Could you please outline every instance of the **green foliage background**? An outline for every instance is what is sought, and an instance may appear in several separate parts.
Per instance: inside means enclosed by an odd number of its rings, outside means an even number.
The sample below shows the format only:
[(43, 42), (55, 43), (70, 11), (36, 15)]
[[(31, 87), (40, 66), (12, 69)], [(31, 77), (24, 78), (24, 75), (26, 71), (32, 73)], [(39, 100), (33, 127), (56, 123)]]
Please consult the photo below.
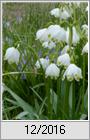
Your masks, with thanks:
[[(9, 120), (12, 119), (26, 119), (24, 120), (33, 119), (31, 120), (38, 119), (56, 119), (61, 120), (76, 119), (85, 119), (88, 115), (88, 99), (87, 95), (88, 91), (87, 87), (88, 83), (88, 66), (87, 55), (83, 56), (81, 55), (81, 51), (87, 40), (85, 36), (81, 32), (81, 38), (80, 43), (77, 44), (77, 49), (75, 49), (75, 56), (76, 54), (75, 63), (83, 69), (84, 65), (83, 58), (85, 62), (85, 79), (82, 80), (79, 82), (74, 81), (74, 88), (73, 83), (71, 84), (65, 80), (65, 81), (61, 83), (61, 94), (60, 101), (58, 105), (58, 114), (56, 113), (57, 107), (57, 85), (58, 81), (54, 80), (50, 83), (45, 78), (45, 76), (41, 70), (36, 76), (34, 68), (35, 63), (39, 55), (45, 56), (48, 55), (48, 50), (44, 51), (44, 50), (39, 41), (35, 40), (37, 30), (42, 28), (47, 27), (52, 24), (60, 24), (61, 26), (66, 28), (66, 23), (59, 20), (56, 20), (52, 17), (51, 17), (49, 12), (56, 7), (59, 7), (63, 4), (57, 3), (8, 3), (3, 5), (3, 59), (7, 48), (14, 46), (14, 47), (18, 48), (21, 54), (24, 55), (24, 60), (20, 57), (20, 68), (14, 64), (9, 66), (8, 62), (3, 60), (3, 83), (5, 83), (5, 87), (6, 91), (4, 91), (3, 96), (3, 119)], [(77, 9), (76, 18), (76, 22), (78, 30), (80, 30), (81, 25), (88, 23), (88, 19), (84, 11), (87, 4), (86, 3), (82, 3), (80, 8)], [(53, 109), (52, 114), (48, 114), (47, 109), (48, 111), (47, 99), (46, 94), (49, 84), (53, 84), (52, 85), (52, 89), (49, 90), (51, 97), (51, 101), (53, 97), (53, 103), (51, 103)], [(74, 115), (72, 115), (72, 95), (75, 91), (75, 106)], [(57, 56), (58, 48), (55, 55), (49, 52), (51, 59)], [(69, 90), (67, 98), (66, 94), (67, 90)], [(69, 104), (69, 108), (67, 108), (67, 101)], [(84, 80), (84, 90), (83, 87), (83, 81)], [(27, 73), (23, 73), (24, 70)], [(18, 71), (20, 73), (14, 73)], [(72, 22), (71, 20), (67, 22)], [(25, 59), (25, 64), (23, 63)], [(82, 104), (83, 101), (83, 106)]]

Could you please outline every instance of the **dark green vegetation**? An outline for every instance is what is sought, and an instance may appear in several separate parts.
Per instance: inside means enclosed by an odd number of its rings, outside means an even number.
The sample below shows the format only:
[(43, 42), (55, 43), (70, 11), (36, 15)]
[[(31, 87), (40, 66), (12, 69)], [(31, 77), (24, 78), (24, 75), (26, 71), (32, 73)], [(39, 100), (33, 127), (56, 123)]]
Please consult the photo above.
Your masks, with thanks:
[[(87, 39), (84, 34), (80, 32), (81, 34), (80, 42), (77, 45), (75, 51), (75, 57), (73, 61), (82, 69), (83, 77), (80, 82), (72, 81), (74, 82), (69, 82), (65, 79), (63, 82), (60, 77), (56, 80), (45, 79), (45, 75), (41, 69), (36, 75), (35, 64), (38, 58), (38, 57), (47, 56), (48, 50), (45, 51), (38, 40), (36, 40), (36, 34), (37, 30), (43, 28), (47, 27), (52, 24), (59, 24), (63, 27), (67, 28), (67, 23), (61, 21), (51, 16), (49, 12), (56, 7), (60, 7), (62, 4), (52, 3), (24, 3), (9, 3), (7, 4), (3, 4), (3, 61), (3, 82), (6, 86), (5, 85), (5, 90), (3, 94), (3, 119), (7, 120), (16, 119), (23, 119), (27, 120), (31, 119), (33, 120), (37, 119), (42, 120), (50, 119), (63, 120), (67, 120), (71, 119), (75, 120), (84, 119), (88, 116), (88, 86), (87, 88), (88, 82), (88, 69), (87, 54), (81, 56), (81, 51), (86, 43)], [(21, 55), (20, 59), (20, 63), (18, 65), (14, 64), (9, 65), (7, 61), (4, 61), (4, 57), (6, 49), (13, 46), (19, 49)], [(71, 24), (77, 25), (79, 31), (82, 25), (88, 23), (87, 14), (82, 10), (85, 10), (86, 4), (81, 4), (81, 7), (76, 9), (76, 15), (72, 15), (77, 18), (74, 24), (73, 19), (67, 22)], [(57, 56), (59, 48), (56, 49), (56, 54), (49, 53), (51, 59)], [(49, 97), (51, 102), (48, 103), (47, 98)], [(46, 95), (50, 93), (50, 96)]]

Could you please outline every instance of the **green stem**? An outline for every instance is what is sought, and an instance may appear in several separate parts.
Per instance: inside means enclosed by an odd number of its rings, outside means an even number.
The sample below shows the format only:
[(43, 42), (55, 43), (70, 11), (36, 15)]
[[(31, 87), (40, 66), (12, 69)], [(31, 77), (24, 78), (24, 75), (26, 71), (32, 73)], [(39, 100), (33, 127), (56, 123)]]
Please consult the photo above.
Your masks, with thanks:
[(29, 72), (23, 71), (24, 72), (19, 72), (15, 71), (17, 72), (10, 72), (4, 73), (1, 75), (6, 76), (11, 75), (24, 74), (36, 74), (41, 75), (43, 74), (36, 72), (38, 73), (33, 72)]
[[(69, 83), (66, 79), (65, 84), (66, 85), (65, 88), (64, 101), (64, 110), (68, 117), (69, 115)], [(67, 117), (67, 119), (68, 119), (68, 118)]]
[(52, 109), (51, 111), (52, 108), (51, 107), (50, 94), (51, 81), (51, 79), (49, 78), (47, 78), (46, 83), (46, 92), (47, 102), (48, 108), (47, 113), (48, 111), (48, 119), (51, 119), (52, 117), (52, 111), (51, 113)]
[(82, 99), (82, 113), (84, 110), (84, 98), (85, 86), (85, 55), (83, 55), (83, 86)]
[(72, 44), (72, 26), (70, 26), (69, 29), (69, 45), (71, 48)]
[(75, 6), (74, 9), (74, 23), (76, 23), (77, 19), (77, 10), (78, 10)]
[(74, 114), (75, 116), (75, 81), (73, 81), (72, 86), (72, 118), (73, 120), (75, 118)]
[(60, 76), (57, 80), (57, 116), (58, 120), (61, 116), (60, 117), (61, 113), (60, 107), (61, 97), (61, 93), (60, 95), (61, 91), (61, 79)]
[[(50, 103), (51, 107), (50, 109), (51, 115), (50, 114), (51, 117), (49, 118), (53, 119), (53, 105), (54, 101), (53, 103), (54, 99), (54, 94), (52, 93), (51, 97), (52, 95), (51, 99), (51, 103), (50, 101), (51, 105)], [(53, 91), (53, 81), (51, 79), (51, 88)], [(50, 92), (50, 94), (51, 94), (51, 93)]]

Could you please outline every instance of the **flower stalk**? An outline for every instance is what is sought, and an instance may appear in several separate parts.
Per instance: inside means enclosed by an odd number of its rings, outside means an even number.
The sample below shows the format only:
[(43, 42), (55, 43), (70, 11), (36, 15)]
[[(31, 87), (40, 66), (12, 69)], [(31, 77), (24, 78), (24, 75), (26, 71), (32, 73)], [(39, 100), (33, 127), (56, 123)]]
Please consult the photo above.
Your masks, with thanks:
[(82, 99), (82, 111), (84, 111), (84, 98), (85, 86), (85, 55), (83, 55), (83, 86)]
[(60, 95), (61, 91), (61, 80), (60, 76), (57, 80), (57, 116), (58, 120), (61, 114), (60, 106), (61, 98), (61, 93)]
[(72, 119), (74, 119), (75, 115), (74, 116), (75, 112), (75, 80), (73, 80), (72, 87)]
[(46, 85), (45, 83), (46, 87), (46, 95), (47, 99), (48, 111), (47, 109), (48, 115), (48, 119), (50, 119), (51, 121), (52, 117), (52, 109), (50, 97), (51, 96), (50, 93), (51, 83), (51, 79), (48, 77), (46, 81)]

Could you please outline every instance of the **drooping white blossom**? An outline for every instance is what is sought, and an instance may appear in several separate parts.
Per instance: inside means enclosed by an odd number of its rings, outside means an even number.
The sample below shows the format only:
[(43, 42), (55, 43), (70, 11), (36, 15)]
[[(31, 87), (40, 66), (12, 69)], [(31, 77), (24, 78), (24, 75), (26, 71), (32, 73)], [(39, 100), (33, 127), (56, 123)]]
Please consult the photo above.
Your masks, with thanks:
[(52, 10), (51, 9), (50, 14), (57, 18), (63, 19), (67, 19), (71, 16), (70, 12), (69, 12), (64, 8), (65, 9), (56, 8)]
[(45, 73), (46, 77), (51, 77), (53, 80), (53, 78), (56, 79), (59, 77), (60, 69), (55, 65), (57, 64), (51, 63), (47, 68)]
[(56, 8), (52, 10), (51, 9), (50, 14), (56, 17), (57, 18), (61, 17), (60, 16), (60, 9), (58, 8)]
[(13, 47), (11, 47), (6, 50), (5, 58), (4, 59), (8, 61), (9, 64), (15, 63), (18, 64), (20, 56), (20, 52), (18, 51), (19, 50)]
[(66, 31), (63, 29), (65, 28), (63, 28), (58, 25), (50, 25), (48, 28), (48, 33), (51, 37), (52, 38), (57, 39), (59, 41), (65, 41), (66, 39)]
[(82, 51), (82, 54), (88, 53), (88, 51), (89, 43), (87, 42)]
[(86, 7), (86, 12), (90, 11), (89, 10), (89, 6)]
[(45, 48), (51, 49), (56, 47), (56, 44), (52, 41), (48, 41), (46, 42), (45, 42), (41, 45)]
[(39, 39), (41, 41), (48, 41), (48, 32), (47, 28), (43, 28), (43, 29), (38, 30), (36, 34), (36, 39)]
[(4, 85), (6, 84), (2, 83), (1, 86), (1, 93), (3, 94), (5, 90)]
[(69, 43), (69, 28), (68, 26), (66, 33), (66, 41), (68, 45)]
[(57, 60), (57, 65), (60, 66), (65, 66), (66, 67), (70, 65), (70, 58), (69, 54), (65, 53), (65, 54), (59, 56)]
[(82, 79), (82, 73), (81, 68), (78, 67), (74, 64), (70, 64), (66, 70), (63, 76), (63, 81), (65, 78), (66, 77), (68, 81), (73, 81), (75, 78), (76, 81), (80, 81), (78, 80)]
[(69, 45), (67, 45), (62, 49), (61, 54), (63, 54), (67, 53), (67, 52), (69, 49), (70, 48)]
[[(72, 30), (72, 42), (73, 44), (77, 44), (79, 42), (80, 38), (79, 34), (77, 32), (75, 27), (73, 25)], [(69, 28), (67, 28), (66, 35), (66, 41), (69, 45), (69, 33), (70, 35), (69, 31), (70, 32)]]
[(84, 24), (85, 25), (82, 25), (83, 32), (84, 30), (87, 37), (88, 35), (88, 25)]
[(44, 70), (48, 67), (49, 63), (49, 59), (41, 58), (38, 60), (37, 61), (35, 65), (36, 68), (39, 69), (41, 68), (41, 65)]
[(61, 14), (61, 19), (68, 19), (71, 15), (68, 11), (64, 10), (63, 10)]
[(80, 39), (79, 34), (77, 32), (75, 27), (73, 25), (72, 32), (73, 32), (72, 43), (74, 44), (78, 43), (78, 42)]

